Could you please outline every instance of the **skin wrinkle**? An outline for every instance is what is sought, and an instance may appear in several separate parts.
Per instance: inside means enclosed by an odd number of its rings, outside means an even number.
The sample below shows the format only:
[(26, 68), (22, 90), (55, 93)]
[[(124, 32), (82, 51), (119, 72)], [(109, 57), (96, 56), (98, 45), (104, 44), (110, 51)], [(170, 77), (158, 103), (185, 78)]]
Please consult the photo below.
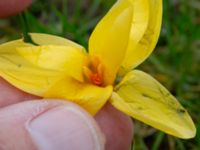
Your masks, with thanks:
[[(63, 104), (67, 105), (68, 108), (73, 107), (73, 109), (77, 109), (76, 111), (80, 111), (79, 113), (83, 110), (77, 110), (78, 106), (69, 102), (66, 102), (58, 100), (54, 100), (49, 101), (47, 100), (45, 101), (29, 101), (16, 104), (9, 106), (6, 107), (0, 110), (0, 122), (1, 126), (0, 133), (0, 141), (1, 145), (0, 149), (11, 150), (23, 149), (36, 150), (34, 147), (35, 144), (33, 144), (29, 134), (28, 130), (25, 130), (28, 128), (29, 124), (33, 119), (51, 109), (53, 109), (56, 107), (63, 106)], [(18, 141), (19, 137), (18, 133), (20, 133), (23, 140)], [(3, 129), (12, 129), (8, 131)], [(100, 150), (102, 149), (98, 149), (96, 150)], [(23, 138), (26, 137), (26, 139)]]
[[(67, 103), (69, 102), (64, 102), (60, 101), (60, 102), (61, 103), (56, 107), (49, 108), (36, 116), (36, 117), (40, 115), (41, 114), (45, 113), (47, 111), (52, 111), (57, 109), (58, 111), (59, 107), (64, 107), (63, 114), (66, 110), (66, 114), (71, 111), (72, 112), (84, 121), (84, 122), (88, 127), (90, 131), (93, 138), (94, 144), (92, 144), (96, 146), (94, 150), (104, 150), (104, 145), (105, 141), (104, 137), (101, 133), (98, 126), (97, 126), (95, 121), (90, 118), (87, 113), (83, 112), (83, 110), (79, 109), (77, 109), (77, 106), (73, 104)], [(26, 129), (29, 130), (29, 126), (30, 122), (36, 118), (31, 118), (31, 120), (26, 121)], [(69, 104), (65, 106), (61, 105), (60, 104)], [(55, 103), (59, 102), (59, 100), (54, 101)], [(48, 101), (47, 101), (45, 102), (50, 102)]]
[[(23, 137), (28, 137), (28, 134), (22, 125), (22, 123), (20, 123), (24, 121), (24, 119), (22, 116), (18, 115), (13, 116), (12, 114), (14, 113), (14, 109), (12, 109), (13, 106), (9, 106), (2, 109), (1, 108), (0, 115), (0, 122), (1, 126), (0, 131), (0, 144), (1, 142), (0, 149), (3, 150), (11, 150), (24, 149), (35, 150), (34, 145), (29, 138), (25, 138)], [(18, 139), (20, 138), (24, 139), (18, 141)], [(19, 133), (20, 133), (20, 137), (19, 137)], [(11, 107), (11, 109), (9, 108)], [(18, 109), (17, 111), (19, 111)], [(12, 112), (9, 112), (10, 111)]]
[[(19, 107), (17, 106), (22, 104), (20, 103), (16, 104), (5, 107), (0, 109), (0, 120), (6, 120), (10, 118), (12, 118), (17, 122), (25, 121), (26, 122), (31, 120), (36, 117), (42, 113), (60, 105), (66, 104), (65, 102), (59, 100), (53, 101), (50, 104), (49, 101), (30, 101), (22, 102), (25, 107), (21, 107), (21, 109), (17, 111), (16, 112), (15, 107)], [(12, 117), (15, 116), (15, 118)], [(7, 111), (8, 110), (10, 111)], [(7, 113), (4, 113), (5, 112)]]

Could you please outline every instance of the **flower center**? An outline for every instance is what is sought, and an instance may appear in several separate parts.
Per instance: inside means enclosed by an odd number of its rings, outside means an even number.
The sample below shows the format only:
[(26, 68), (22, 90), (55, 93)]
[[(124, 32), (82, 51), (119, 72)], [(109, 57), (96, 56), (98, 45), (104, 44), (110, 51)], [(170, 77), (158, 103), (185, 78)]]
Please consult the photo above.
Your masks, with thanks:
[(103, 66), (99, 59), (98, 58), (93, 56), (94, 57), (89, 57), (89, 60), (86, 66), (83, 66), (83, 73), (86, 80), (91, 83), (98, 86), (103, 86)]

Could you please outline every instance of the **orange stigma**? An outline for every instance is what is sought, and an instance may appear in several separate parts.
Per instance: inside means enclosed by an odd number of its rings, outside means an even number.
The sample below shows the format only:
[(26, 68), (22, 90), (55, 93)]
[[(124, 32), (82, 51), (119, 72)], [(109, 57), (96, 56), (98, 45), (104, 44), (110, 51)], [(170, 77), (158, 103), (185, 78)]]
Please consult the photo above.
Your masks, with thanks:
[(102, 65), (97, 57), (90, 57), (88, 62), (86, 66), (83, 67), (83, 72), (85, 77), (87, 81), (93, 84), (98, 86), (102, 86), (103, 84), (103, 65)]
[(96, 85), (99, 86), (103, 85), (102, 84), (102, 78), (97, 72), (96, 74), (92, 74), (90, 77), (91, 82)]

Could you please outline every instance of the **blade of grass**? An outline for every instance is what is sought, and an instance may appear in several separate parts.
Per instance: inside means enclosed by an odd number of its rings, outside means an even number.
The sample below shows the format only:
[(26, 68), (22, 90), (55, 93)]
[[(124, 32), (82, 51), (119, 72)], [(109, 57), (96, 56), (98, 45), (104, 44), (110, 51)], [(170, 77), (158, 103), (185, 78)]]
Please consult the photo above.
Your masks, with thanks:
[(53, 30), (55, 29), (54, 28), (50, 28), (48, 25), (44, 24), (30, 12), (28, 12), (26, 13), (29, 23), (29, 24), (33, 25), (31, 27), (32, 32), (36, 32), (45, 33), (54, 34), (57, 32)]
[(166, 135), (162, 132), (161, 132), (157, 133), (157, 134), (155, 139), (151, 150), (159, 150), (159, 148), (165, 136)]
[(199, 147), (200, 149), (200, 118), (199, 116), (199, 120), (196, 127), (197, 127), (197, 133), (195, 138), (196, 144), (197, 142), (197, 147)]
[(143, 137), (140, 136), (142, 135), (136, 134), (134, 138), (135, 142), (134, 141), (133, 149), (131, 150), (148, 150), (148, 149), (144, 141)]
[(61, 23), (62, 27), (62, 35), (65, 36), (67, 32), (72, 32), (72, 33), (76, 31), (76, 29), (74, 25), (72, 23), (68, 22), (67, 17), (64, 15), (63, 15), (61, 11), (59, 11), (57, 7), (53, 5), (52, 6), (52, 10)]
[(81, 16), (80, 18), (81, 14), (81, 5), (82, 7), (81, 2), (83, 1), (79, 0), (74, 0), (74, 6), (73, 17), (72, 17), (74, 20), (74, 22), (78, 22), (76, 21), (80, 20)]
[(37, 44), (32, 40), (30, 35), (29, 34), (29, 30), (30, 32), (29, 27), (29, 26), (26, 14), (27, 13), (23, 12), (19, 14), (19, 18), (21, 23), (21, 26), (23, 37), (24, 42), (30, 43), (34, 45), (39, 45)]
[(94, 16), (94, 15), (97, 11), (102, 1), (100, 0), (94, 0), (90, 6), (90, 8), (87, 12), (86, 15), (89, 19), (90, 18), (93, 16)]
[(177, 147), (178, 150), (186, 150), (186, 149), (183, 142), (179, 139), (176, 139)]

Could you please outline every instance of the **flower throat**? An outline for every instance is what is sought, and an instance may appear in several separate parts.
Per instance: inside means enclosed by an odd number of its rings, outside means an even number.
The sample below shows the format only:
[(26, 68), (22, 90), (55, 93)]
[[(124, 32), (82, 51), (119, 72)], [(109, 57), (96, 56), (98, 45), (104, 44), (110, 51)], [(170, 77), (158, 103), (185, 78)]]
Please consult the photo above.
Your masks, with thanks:
[(87, 66), (83, 66), (83, 73), (86, 80), (86, 81), (98, 86), (103, 86), (104, 82), (103, 81), (103, 70), (104, 72), (103, 66), (99, 59), (98, 58), (93, 56), (94, 57), (89, 57), (89, 60), (87, 64), (85, 65)]

